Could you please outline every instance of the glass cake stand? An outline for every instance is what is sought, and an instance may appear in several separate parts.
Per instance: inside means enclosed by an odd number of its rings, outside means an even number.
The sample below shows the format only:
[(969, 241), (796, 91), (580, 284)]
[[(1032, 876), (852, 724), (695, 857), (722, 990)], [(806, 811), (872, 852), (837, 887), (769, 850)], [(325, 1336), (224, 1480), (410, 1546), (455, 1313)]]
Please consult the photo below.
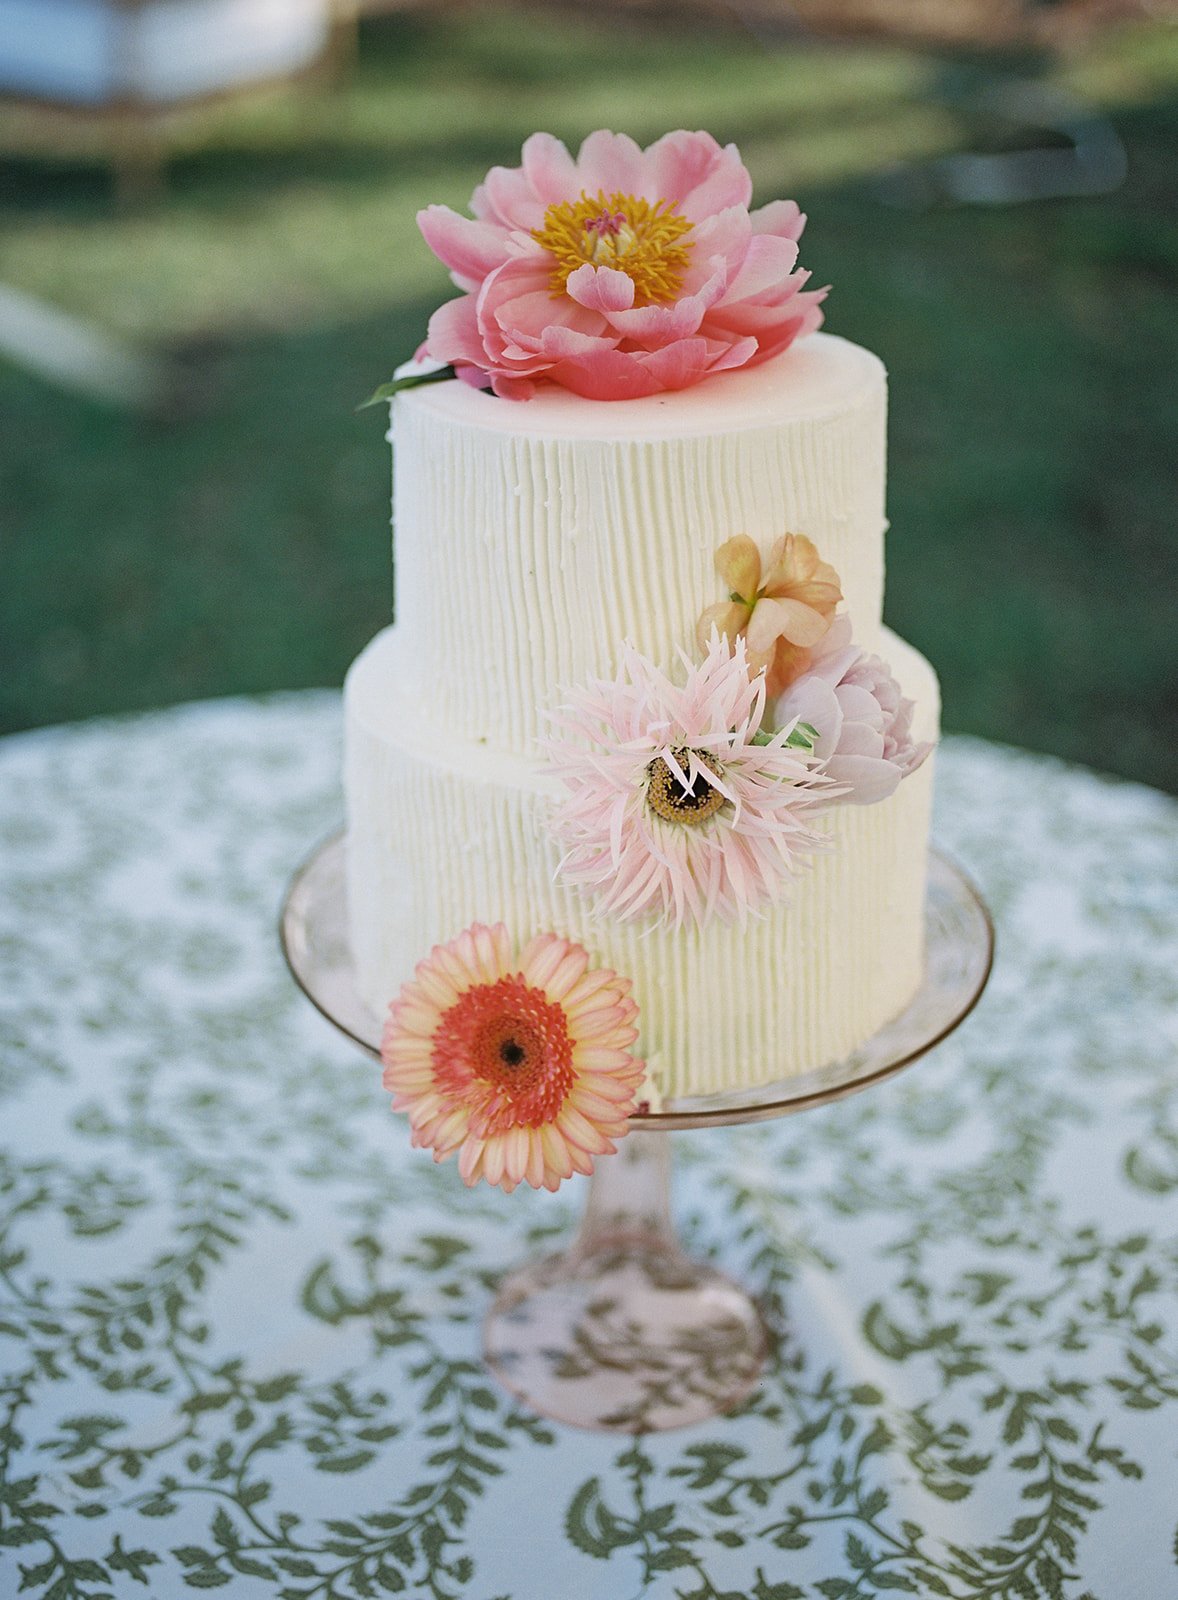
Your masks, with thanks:
[[(769, 1336), (755, 1302), (732, 1278), (683, 1251), (671, 1217), (669, 1132), (753, 1123), (816, 1108), (880, 1083), (920, 1058), (948, 1035), (973, 1009), (989, 977), (993, 953), (993, 925), (978, 891), (957, 866), (935, 850), (930, 852), (926, 914), (926, 960), (922, 984), (904, 1011), (840, 1063), (742, 1091), (671, 1100), (635, 1116), (615, 1155), (598, 1160), (580, 1227), (567, 1251), (520, 1266), (505, 1277), (483, 1325), (485, 1363), (507, 1390), (541, 1415), (577, 1426), (632, 1434), (690, 1425), (738, 1405), (755, 1387), (769, 1350)], [(382, 1022), (368, 1010), (357, 991), (347, 935), (344, 877), (345, 838), (341, 831), (322, 843), (295, 874), (283, 905), (280, 928), (282, 947), (295, 981), (320, 1012), (360, 1049), (379, 1061)]]

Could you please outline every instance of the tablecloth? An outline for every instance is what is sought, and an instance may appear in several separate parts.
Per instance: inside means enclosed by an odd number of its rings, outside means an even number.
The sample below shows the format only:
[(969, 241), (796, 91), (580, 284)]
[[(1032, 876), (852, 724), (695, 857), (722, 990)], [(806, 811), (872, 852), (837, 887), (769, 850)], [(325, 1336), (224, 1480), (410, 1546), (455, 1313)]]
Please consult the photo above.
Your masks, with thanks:
[(368, 1060), (348, 1047), (293, 988), (276, 946), (276, 909), (293, 866), (339, 818), (339, 697), (326, 693), (218, 703), (13, 737), (0, 746), (0, 1590), (61, 1600), (221, 1589), (229, 1596), (332, 1600), (402, 1593), (411, 1600), (850, 1599), (899, 1592), (977, 1600), (1178, 1595), (1178, 1074), (1174, 1059), (1178, 941), (1178, 806), (1161, 795), (980, 742), (948, 739), (939, 757), (937, 839), (979, 879), (998, 922), (998, 966), (980, 1007), (956, 1035), (906, 1074), (858, 1098), (771, 1125), (675, 1136), (678, 1218), (693, 1250), (721, 1262), (756, 1290), (780, 1342), (764, 1383), (742, 1411), (687, 1430), (635, 1439), (577, 1432), (527, 1416), (481, 1370), (479, 1325), (499, 1273), (568, 1230), (583, 1194), (472, 1191), (409, 1145)]

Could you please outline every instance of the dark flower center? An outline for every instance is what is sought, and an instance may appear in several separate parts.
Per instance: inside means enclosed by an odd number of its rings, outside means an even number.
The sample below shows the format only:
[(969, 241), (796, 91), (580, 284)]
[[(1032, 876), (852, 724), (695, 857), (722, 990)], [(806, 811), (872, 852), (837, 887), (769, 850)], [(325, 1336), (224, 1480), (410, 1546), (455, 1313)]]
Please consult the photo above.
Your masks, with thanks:
[(437, 1085), (457, 1097), (509, 1119), (508, 1125), (535, 1127), (554, 1120), (574, 1082), (573, 1043), (565, 1011), (517, 973), (469, 987), (440, 1018), (435, 1032), (431, 1061)]
[(707, 820), (727, 803), (724, 795), (710, 782), (703, 768), (719, 777), (721, 770), (713, 758), (702, 752), (677, 747), (671, 754), (685, 776), (690, 776), (691, 756), (695, 757), (697, 772), (687, 789), (662, 756), (657, 757), (648, 766), (647, 805), (662, 820), (692, 826)]

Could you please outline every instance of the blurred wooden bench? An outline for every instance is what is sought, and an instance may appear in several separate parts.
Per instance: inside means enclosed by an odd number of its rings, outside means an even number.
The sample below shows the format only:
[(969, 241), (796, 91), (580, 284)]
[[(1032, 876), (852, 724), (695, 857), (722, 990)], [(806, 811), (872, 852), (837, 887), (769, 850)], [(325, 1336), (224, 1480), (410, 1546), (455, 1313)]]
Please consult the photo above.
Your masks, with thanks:
[(355, 23), (355, 0), (0, 0), (0, 103), (15, 103), (30, 112), (29, 125), (60, 147), (63, 135), (82, 133), (88, 144), (96, 142), (114, 166), (121, 198), (138, 198), (158, 184), (170, 120), (186, 110), (227, 97), (311, 74), (330, 74), (351, 49)]

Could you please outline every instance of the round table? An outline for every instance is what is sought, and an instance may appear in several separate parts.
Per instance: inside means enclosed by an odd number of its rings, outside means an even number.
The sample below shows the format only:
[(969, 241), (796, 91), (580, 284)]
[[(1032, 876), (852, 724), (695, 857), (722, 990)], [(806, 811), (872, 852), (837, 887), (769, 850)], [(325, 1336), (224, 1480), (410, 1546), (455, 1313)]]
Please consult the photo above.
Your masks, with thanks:
[(479, 1366), (480, 1322), (500, 1274), (570, 1227), (578, 1195), (464, 1190), (453, 1169), (411, 1150), (370, 1062), (348, 1048), (293, 988), (276, 945), (275, 914), (292, 867), (339, 820), (339, 696), (321, 693), (222, 702), (11, 737), (0, 748), (0, 1589), (64, 1600), (222, 1589), (230, 1596), (503, 1600), (861, 1600), (890, 1591), (978, 1600), (1158, 1597), (1178, 1591), (1178, 1074), (1174, 1060), (1178, 942), (1178, 805), (1162, 795), (977, 741), (947, 739), (939, 757), (937, 837), (979, 880), (998, 922), (998, 965), (977, 1013), (914, 1070), (870, 1093), (781, 1123), (680, 1136), (677, 1205), (688, 1242), (751, 1285), (780, 1337), (766, 1380), (743, 1410), (688, 1430), (632, 1439), (568, 1431), (520, 1412)]

